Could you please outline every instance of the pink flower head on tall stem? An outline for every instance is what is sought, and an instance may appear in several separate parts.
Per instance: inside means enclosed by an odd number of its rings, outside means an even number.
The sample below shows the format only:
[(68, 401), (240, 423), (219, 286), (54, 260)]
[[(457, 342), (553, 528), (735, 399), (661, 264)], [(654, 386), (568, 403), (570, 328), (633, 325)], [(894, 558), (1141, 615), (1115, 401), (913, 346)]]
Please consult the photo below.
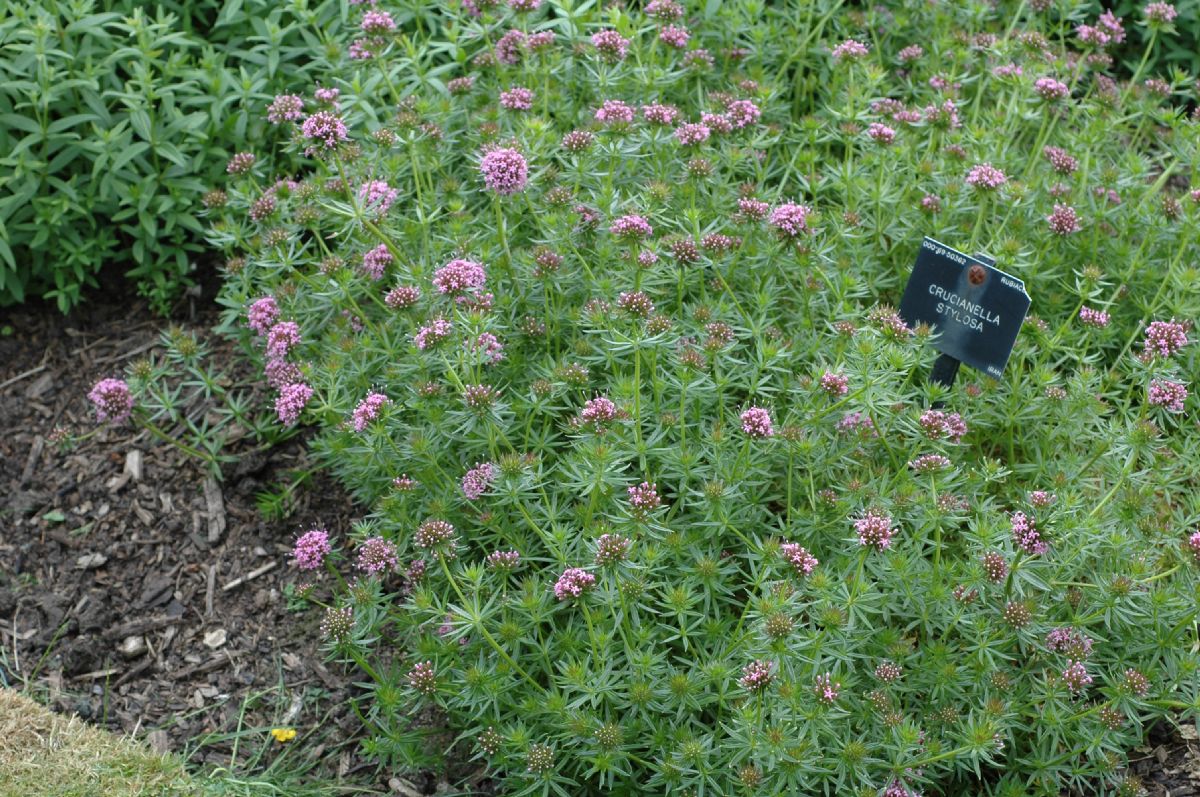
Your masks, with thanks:
[(480, 163), (480, 171), (488, 189), (502, 195), (510, 195), (524, 190), (528, 181), (528, 163), (523, 155), (514, 149), (506, 148), (497, 148), (486, 153)]
[(124, 423), (131, 415), (134, 404), (134, 400), (127, 383), (123, 380), (111, 378), (106, 378), (96, 383), (88, 394), (88, 398), (94, 406), (98, 420), (102, 423), (109, 422), (116, 424)]

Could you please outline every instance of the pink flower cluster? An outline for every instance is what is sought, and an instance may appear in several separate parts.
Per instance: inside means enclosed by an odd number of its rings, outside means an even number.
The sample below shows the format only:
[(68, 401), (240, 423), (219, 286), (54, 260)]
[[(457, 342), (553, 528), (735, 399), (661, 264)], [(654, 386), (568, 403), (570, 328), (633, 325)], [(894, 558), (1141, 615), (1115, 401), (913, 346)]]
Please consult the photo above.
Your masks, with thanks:
[(363, 253), (362, 260), (363, 270), (370, 279), (377, 281), (383, 277), (387, 267), (394, 259), (386, 244), (381, 244)]
[(528, 181), (528, 163), (523, 155), (511, 148), (498, 148), (488, 151), (480, 161), (480, 171), (488, 189), (502, 195), (510, 195), (524, 190)]
[(514, 550), (507, 551), (495, 551), (489, 554), (486, 558), (487, 565), (493, 569), (502, 572), (511, 572), (518, 564), (520, 560), (520, 553)]
[(1163, 2), (1151, 2), (1143, 8), (1143, 13), (1148, 22), (1159, 24), (1169, 24), (1175, 19), (1178, 13), (1177, 9), (1169, 3)]
[(619, 534), (606, 533), (599, 537), (596, 544), (595, 563), (600, 566), (612, 565), (625, 560), (632, 543), (631, 539)]
[(831, 673), (827, 672), (816, 678), (813, 689), (817, 699), (820, 703), (826, 706), (832, 706), (839, 699), (841, 684), (834, 681)]
[(298, 568), (302, 570), (317, 570), (323, 565), (325, 558), (331, 551), (328, 532), (324, 529), (312, 529), (299, 536), (294, 544), (293, 557)]
[(353, 412), (353, 426), (356, 432), (362, 432), (369, 424), (377, 419), (380, 411), (384, 405), (390, 403), (390, 399), (386, 395), (372, 391), (359, 403)]
[(427, 660), (414, 665), (407, 676), (410, 686), (419, 693), (427, 696), (435, 693), (437, 688), (436, 674), (432, 662)]
[(805, 548), (795, 543), (788, 542), (781, 545), (780, 550), (784, 559), (792, 565), (798, 575), (807, 577), (819, 564), (819, 560)]
[(835, 62), (840, 62), (844, 60), (851, 61), (859, 60), (866, 57), (869, 53), (869, 48), (865, 44), (853, 39), (849, 39), (834, 47), (832, 51), (832, 56)]
[(938, 410), (928, 410), (922, 414), (919, 420), (919, 424), (927, 437), (932, 440), (947, 438), (951, 443), (959, 443), (966, 434), (968, 430), (966, 423), (958, 413), (949, 413)]
[(613, 63), (622, 60), (626, 57), (630, 42), (619, 34), (616, 30), (606, 29), (593, 34), (591, 38), (592, 44), (604, 60)]
[(107, 422), (118, 424), (125, 422), (130, 416), (135, 403), (127, 383), (123, 380), (112, 378), (105, 378), (96, 383), (87, 396), (94, 406), (98, 420), (102, 423)]
[(1093, 641), (1078, 630), (1070, 626), (1056, 627), (1048, 633), (1045, 640), (1046, 648), (1052, 652), (1065, 654), (1075, 660), (1082, 660), (1088, 658), (1092, 651)]
[(287, 357), (293, 348), (299, 345), (301, 341), (299, 326), (294, 322), (286, 321), (277, 323), (268, 330), (266, 352), (268, 357), (282, 359)]
[(673, 124), (680, 114), (678, 110), (675, 106), (660, 104), (648, 104), (642, 106), (642, 115), (649, 123), (665, 126)]
[(618, 418), (619, 411), (615, 403), (606, 397), (598, 396), (587, 401), (581, 411), (579, 418), (581, 425), (590, 426), (599, 429)]
[(267, 334), (272, 326), (276, 323), (280, 315), (280, 311), (273, 296), (265, 296), (254, 301), (247, 310), (248, 327), (259, 336)]
[(685, 28), (675, 25), (667, 25), (659, 32), (659, 40), (665, 44), (676, 49), (685, 49), (690, 38), (690, 32)]
[(674, 134), (678, 142), (684, 146), (694, 146), (704, 142), (710, 137), (711, 131), (709, 127), (700, 123), (687, 123), (676, 129)]
[(635, 111), (633, 107), (621, 100), (604, 100), (594, 114), (596, 121), (609, 126), (621, 126), (633, 124), (635, 117)]
[(987, 552), (983, 558), (983, 567), (986, 578), (993, 583), (1000, 583), (1006, 579), (1008, 571), (1008, 566), (1003, 556), (997, 552)]
[(280, 389), (280, 395), (276, 398), (275, 405), (277, 416), (283, 425), (290, 426), (297, 422), (302, 411), (313, 395), (313, 390), (305, 384), (299, 382), (283, 385)]
[(358, 198), (364, 209), (374, 211), (380, 215), (386, 214), (398, 196), (398, 191), (390, 186), (386, 181), (373, 180), (365, 183), (359, 189)]
[(504, 346), (495, 335), (491, 333), (484, 332), (479, 334), (475, 339), (467, 341), (466, 349), (486, 365), (494, 365), (504, 358)]
[(813, 212), (809, 206), (793, 203), (786, 203), (773, 210), (770, 216), (769, 223), (779, 231), (780, 235), (786, 238), (793, 238), (809, 231), (808, 216)]
[(615, 220), (610, 227), (610, 232), (619, 237), (631, 239), (642, 239), (650, 237), (653, 233), (653, 227), (641, 215), (625, 215)]
[(774, 667), (769, 661), (755, 660), (745, 666), (738, 682), (740, 686), (748, 691), (757, 693), (765, 690), (774, 679)]
[(301, 97), (294, 95), (276, 95), (268, 108), (266, 114), (268, 121), (274, 124), (279, 124), (300, 119), (304, 117), (304, 102)]
[(886, 125), (876, 122), (869, 125), (867, 129), (867, 135), (872, 139), (878, 143), (886, 146), (892, 144), (896, 135), (896, 130)]
[(1147, 398), (1150, 405), (1161, 407), (1172, 413), (1182, 413), (1185, 407), (1185, 403), (1188, 397), (1188, 391), (1185, 385), (1169, 380), (1156, 378), (1150, 381), (1147, 393)]
[(915, 458), (907, 463), (909, 467), (919, 474), (930, 473), (945, 469), (951, 466), (951, 460), (944, 456), (936, 454), (926, 454)]
[(478, 463), (463, 476), (461, 482), (461, 489), (468, 500), (478, 500), (487, 490), (497, 475), (497, 468), (493, 463), (489, 462)]
[(1008, 182), (1007, 176), (989, 163), (985, 162), (976, 165), (970, 170), (966, 178), (968, 184), (980, 190), (997, 190)]
[(822, 390), (829, 395), (833, 397), (838, 397), (845, 396), (848, 392), (848, 378), (842, 375), (829, 372), (825, 372), (820, 378), (819, 383)]
[(322, 110), (316, 112), (305, 119), (301, 128), (302, 135), (311, 142), (305, 153), (310, 155), (319, 151), (318, 147), (324, 150), (330, 150), (348, 139), (348, 132), (344, 121), (337, 115), (329, 111)]
[(1051, 214), (1046, 218), (1052, 233), (1061, 236), (1065, 236), (1081, 230), (1079, 215), (1073, 207), (1056, 203)]
[(1081, 661), (1070, 661), (1062, 673), (1062, 677), (1069, 690), (1073, 693), (1078, 693), (1086, 689), (1093, 681), (1092, 677), (1087, 673), (1085, 664)]
[(1169, 321), (1154, 321), (1146, 327), (1143, 354), (1149, 357), (1156, 355), (1165, 358), (1170, 357), (1188, 343), (1187, 331), (1184, 325), (1173, 320)]
[(452, 323), (445, 319), (438, 318), (431, 321), (428, 325), (422, 326), (414, 336), (414, 345), (420, 350), (428, 350), (449, 337), (452, 330)]
[(1069, 87), (1064, 83), (1053, 78), (1047, 77), (1043, 77), (1036, 80), (1034, 84), (1034, 90), (1044, 101), (1051, 102), (1066, 98), (1070, 92)]
[(435, 519), (429, 519), (420, 524), (414, 533), (413, 540), (416, 546), (425, 550), (432, 550), (440, 557), (444, 552), (448, 558), (454, 558), (455, 527), (447, 521)]
[(741, 414), (740, 418), (743, 432), (751, 438), (765, 438), (774, 435), (773, 423), (769, 411), (764, 408), (756, 406), (752, 406)]
[(381, 537), (372, 537), (363, 541), (359, 548), (356, 566), (361, 570), (369, 574), (373, 574), (388, 570), (394, 569), (398, 563), (395, 545)]
[(554, 585), (554, 594), (559, 601), (580, 597), (584, 592), (595, 584), (596, 576), (581, 568), (566, 568)]
[(534, 92), (528, 88), (520, 87), (515, 87), (500, 93), (500, 105), (507, 110), (527, 111), (531, 109), (535, 98)]
[(861, 545), (872, 547), (879, 551), (889, 548), (895, 532), (892, 519), (889, 515), (873, 510), (868, 510), (863, 516), (854, 521), (854, 527)]
[(1111, 320), (1110, 315), (1104, 311), (1091, 308), (1085, 306), (1080, 309), (1079, 316), (1080, 322), (1086, 326), (1101, 328), (1107, 327)]
[(627, 491), (632, 514), (640, 520), (645, 520), (651, 512), (661, 505), (661, 499), (657, 491), (657, 485), (652, 482), (644, 482), (639, 485), (628, 487)]
[(1021, 550), (1030, 555), (1038, 555), (1046, 553), (1048, 546), (1042, 537), (1034, 519), (1019, 511), (1012, 513), (1011, 520), (1012, 534), (1014, 542)]
[(476, 293), (486, 286), (486, 272), (483, 265), (477, 262), (463, 259), (454, 259), (435, 271), (432, 282), (438, 292), (444, 295), (457, 297), (469, 293)]

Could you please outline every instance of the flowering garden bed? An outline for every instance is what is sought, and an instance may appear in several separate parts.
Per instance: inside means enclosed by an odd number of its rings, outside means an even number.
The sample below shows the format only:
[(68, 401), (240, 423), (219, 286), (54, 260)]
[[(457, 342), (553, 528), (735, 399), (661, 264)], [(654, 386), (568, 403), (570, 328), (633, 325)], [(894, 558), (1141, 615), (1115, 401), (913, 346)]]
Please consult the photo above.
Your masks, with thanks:
[[(219, 330), (237, 341), (252, 372), (219, 379), (178, 339), (167, 359), (97, 376), (90, 398), (102, 422), (134, 425), (177, 444), (217, 474), (230, 469), (229, 441), (279, 441), (305, 428), (312, 456), (356, 500), (356, 516), (315, 517), (293, 539), (290, 588), (321, 617), (321, 650), (356, 674), (365, 754), (388, 768), (438, 771), (470, 759), (507, 794), (1137, 794), (1126, 759), (1154, 722), (1193, 721), (1197, 704), (1197, 458), (1194, 407), (1197, 223), (1195, 83), (1185, 73), (1153, 74), (1156, 48), (1176, 34), (1176, 8), (1153, 2), (1129, 17), (1038, 1), (1008, 9), (904, 1), (849, 9), (840, 2), (632, 4), (476, 0), (412, 10), (353, 3), (315, 60), (324, 77), (308, 92), (263, 100), (268, 131), (228, 162), (228, 182), (203, 196), (212, 247), (224, 252)], [(1033, 300), (1002, 377), (964, 370), (953, 387), (928, 378), (944, 330), (907, 322), (896, 309), (924, 236), (994, 260)]]

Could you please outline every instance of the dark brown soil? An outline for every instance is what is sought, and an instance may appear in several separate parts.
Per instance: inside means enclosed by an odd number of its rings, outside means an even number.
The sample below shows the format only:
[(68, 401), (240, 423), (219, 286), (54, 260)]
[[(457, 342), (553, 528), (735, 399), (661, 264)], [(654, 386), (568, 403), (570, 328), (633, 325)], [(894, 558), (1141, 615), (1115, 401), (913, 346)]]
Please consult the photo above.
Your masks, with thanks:
[[(259, 729), (239, 744), (239, 758), (262, 755), (270, 727), (291, 726), (312, 746), (323, 745), (321, 776), (361, 786), (387, 787), (386, 779), (356, 754), (360, 724), (346, 700), (354, 675), (322, 663), (316, 610), (290, 611), (286, 588), (299, 580), (288, 556), (296, 533), (317, 524), (342, 534), (356, 513), (343, 491), (326, 476), (315, 473), (285, 520), (266, 522), (256, 506), (256, 494), (309, 467), (303, 441), (295, 438), (271, 451), (243, 457), (206, 490), (204, 466), (131, 426), (107, 427), (65, 452), (52, 441), (55, 428), (80, 435), (96, 428), (86, 393), (98, 378), (120, 375), (133, 359), (153, 354), (166, 322), (153, 316), (144, 302), (100, 294), (68, 318), (47, 306), (1, 311), (0, 364), (0, 684), (23, 686), (45, 697), (54, 708), (124, 732), (147, 733), (155, 747), (185, 752), (195, 761), (230, 766), (233, 741), (221, 734)], [(194, 298), (183, 302), (175, 321), (207, 337), (220, 367), (236, 362), (231, 346), (205, 332), (218, 316), (210, 299)]]

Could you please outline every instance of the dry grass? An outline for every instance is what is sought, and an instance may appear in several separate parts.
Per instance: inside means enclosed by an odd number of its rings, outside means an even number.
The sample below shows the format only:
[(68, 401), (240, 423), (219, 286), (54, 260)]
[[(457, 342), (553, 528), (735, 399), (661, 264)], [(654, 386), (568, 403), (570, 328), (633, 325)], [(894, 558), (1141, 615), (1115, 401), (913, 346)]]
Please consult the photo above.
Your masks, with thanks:
[(192, 795), (200, 791), (189, 778), (180, 760), (156, 754), (143, 745), (90, 726), (76, 717), (68, 718), (54, 714), (41, 705), (11, 690), (0, 688), (0, 797), (126, 797)]

